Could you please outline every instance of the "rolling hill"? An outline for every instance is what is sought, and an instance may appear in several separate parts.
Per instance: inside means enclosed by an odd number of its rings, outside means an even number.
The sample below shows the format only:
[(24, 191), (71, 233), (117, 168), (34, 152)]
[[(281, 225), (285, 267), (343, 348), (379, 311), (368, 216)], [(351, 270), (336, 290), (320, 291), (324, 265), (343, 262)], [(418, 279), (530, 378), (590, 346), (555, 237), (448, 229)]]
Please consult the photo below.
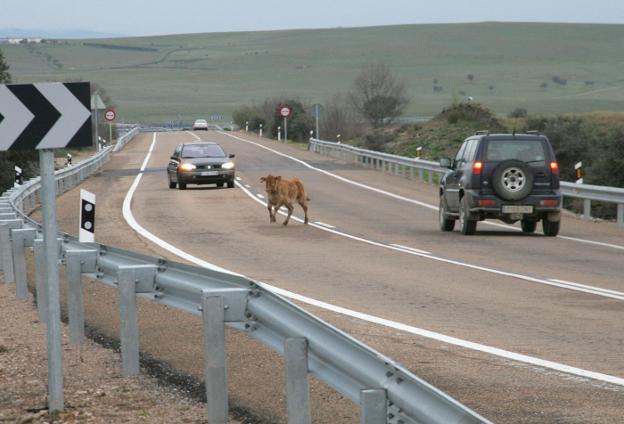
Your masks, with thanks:
[(69, 40), (33, 45), (0, 45), (10, 66), (15, 82), (90, 80), (104, 87), (117, 104), (119, 115), (127, 121), (159, 122), (173, 120), (190, 120), (215, 114), (228, 116), (236, 106), (278, 95), (298, 96), (306, 101), (321, 103), (336, 92), (347, 92), (362, 63), (384, 61), (406, 81), (412, 101), (405, 116), (427, 116), (435, 114), (452, 101), (469, 95), (498, 113), (507, 113), (519, 106), (534, 112), (554, 113), (624, 110), (624, 25), (501, 23), (410, 25), (377, 27), (259, 32), (216, 33), (88, 40)]

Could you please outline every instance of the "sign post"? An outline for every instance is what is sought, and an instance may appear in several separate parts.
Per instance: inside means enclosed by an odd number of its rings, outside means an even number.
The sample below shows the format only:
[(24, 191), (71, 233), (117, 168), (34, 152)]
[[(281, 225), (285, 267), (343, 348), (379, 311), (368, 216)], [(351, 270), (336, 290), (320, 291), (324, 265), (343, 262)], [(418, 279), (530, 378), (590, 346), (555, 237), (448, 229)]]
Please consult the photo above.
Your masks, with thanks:
[(288, 118), (291, 114), (292, 110), (289, 105), (284, 105), (280, 107), (280, 114), (283, 118), (284, 124), (284, 141), (286, 142), (288, 141), (287, 130), (287, 122)]
[(107, 122), (108, 122), (109, 126), (109, 134), (108, 145), (112, 145), (112, 123), (116, 118), (116, 114), (114, 110), (115, 109), (109, 108), (105, 110), (104, 117)]
[(41, 199), (43, 222), (43, 240), (45, 256), (45, 282), (48, 300), (47, 330), (48, 366), (48, 409), (50, 413), (64, 410), (63, 381), (62, 339), (60, 316), (57, 227), (56, 218), (56, 184), (54, 176), (54, 148), (89, 147), (92, 143), (91, 111), (89, 106), (90, 96), (90, 82), (79, 83), (41, 83), (17, 85), (0, 85), (0, 114), (3, 118), (0, 122), (0, 151), (11, 150), (39, 150), (41, 177)]

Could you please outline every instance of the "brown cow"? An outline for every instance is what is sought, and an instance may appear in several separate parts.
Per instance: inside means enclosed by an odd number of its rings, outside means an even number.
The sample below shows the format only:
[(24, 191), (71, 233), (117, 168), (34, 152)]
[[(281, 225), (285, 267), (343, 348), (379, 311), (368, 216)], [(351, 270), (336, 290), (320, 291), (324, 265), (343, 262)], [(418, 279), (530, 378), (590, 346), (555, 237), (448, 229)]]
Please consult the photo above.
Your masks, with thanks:
[(291, 180), (282, 179), (281, 176), (268, 175), (260, 178), (260, 181), (265, 183), (267, 195), (267, 207), (269, 211), (271, 223), (276, 222), (275, 216), (278, 210), (284, 205), (288, 210), (288, 215), (283, 223), (284, 227), (287, 225), (293, 211), (295, 201), (300, 204), (304, 211), (305, 215), (304, 224), (308, 224), (308, 214), (307, 216), (308, 207), (307, 203), (310, 199), (306, 195), (303, 184), (299, 179), (295, 178)]

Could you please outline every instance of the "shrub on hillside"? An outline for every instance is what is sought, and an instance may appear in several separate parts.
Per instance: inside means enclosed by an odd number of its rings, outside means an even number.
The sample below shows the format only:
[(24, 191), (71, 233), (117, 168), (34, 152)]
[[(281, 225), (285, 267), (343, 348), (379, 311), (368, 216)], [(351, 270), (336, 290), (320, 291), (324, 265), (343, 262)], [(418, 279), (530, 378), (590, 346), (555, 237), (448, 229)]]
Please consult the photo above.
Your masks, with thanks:
[(488, 130), (492, 132), (498, 132), (506, 130), (504, 126), (489, 109), (478, 103), (470, 102), (464, 102), (460, 103), (455, 103), (441, 112), (432, 119), (436, 121), (441, 121), (443, 120), (453, 125), (461, 121), (476, 123), (480, 124), (483, 130)]

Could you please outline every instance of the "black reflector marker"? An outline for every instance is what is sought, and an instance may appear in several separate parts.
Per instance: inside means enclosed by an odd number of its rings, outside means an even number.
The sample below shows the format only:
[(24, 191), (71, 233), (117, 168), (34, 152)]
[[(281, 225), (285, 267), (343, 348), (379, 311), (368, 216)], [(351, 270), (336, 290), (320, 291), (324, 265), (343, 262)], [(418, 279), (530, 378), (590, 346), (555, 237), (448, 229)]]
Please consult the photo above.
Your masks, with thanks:
[(95, 220), (95, 209), (96, 195), (85, 190), (81, 189), (80, 194), (80, 218), (79, 241), (82, 242), (94, 242)]

